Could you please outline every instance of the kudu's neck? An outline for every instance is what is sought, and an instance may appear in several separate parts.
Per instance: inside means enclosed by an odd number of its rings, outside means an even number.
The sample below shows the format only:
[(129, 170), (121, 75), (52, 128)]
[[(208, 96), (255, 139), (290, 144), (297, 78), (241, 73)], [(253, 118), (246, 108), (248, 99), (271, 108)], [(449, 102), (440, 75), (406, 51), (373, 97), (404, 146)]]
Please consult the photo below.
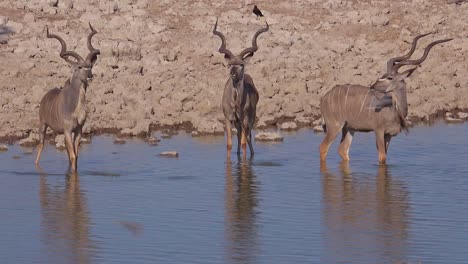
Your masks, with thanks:
[(236, 79), (231, 77), (234, 91), (236, 94), (237, 103), (241, 104), (240, 103), (240, 101), (243, 95), (244, 91), (244, 75), (241, 76), (243, 77)]
[(80, 72), (77, 70), (73, 72), (72, 78), (68, 79), (66, 85), (65, 85), (62, 93), (64, 106), (67, 112), (72, 113), (77, 109), (83, 104), (85, 103), (85, 98), (87, 87), (87, 82), (83, 82), (80, 77)]
[(393, 87), (391, 87), (393, 91), (392, 92), (392, 100), (393, 110), (396, 115), (397, 120), (399, 120), (400, 126), (402, 130), (407, 131), (408, 131), (408, 126), (406, 120), (407, 114), (408, 116), (408, 111), (406, 83), (402, 81), (398, 83)]
[(394, 88), (393, 95), (394, 100), (393, 98), (394, 105), (398, 109), (396, 109), (399, 113), (401, 115), (405, 117), (408, 115), (407, 93), (406, 84), (406, 83), (402, 81)]
[(70, 81), (71, 86), (69, 87), (74, 91), (76, 90), (78, 93), (81, 87), (82, 88), (83, 87), (86, 92), (86, 90), (88, 85), (87, 81), (82, 81), (80, 77), (80, 73), (77, 69), (76, 71), (74, 71)]

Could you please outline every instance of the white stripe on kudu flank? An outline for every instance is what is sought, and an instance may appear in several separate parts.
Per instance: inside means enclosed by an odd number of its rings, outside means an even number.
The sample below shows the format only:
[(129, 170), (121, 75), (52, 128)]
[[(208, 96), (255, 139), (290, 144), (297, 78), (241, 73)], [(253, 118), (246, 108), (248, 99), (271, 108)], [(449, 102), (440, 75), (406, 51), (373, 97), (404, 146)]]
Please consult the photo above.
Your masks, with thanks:
[(363, 106), (366, 100), (369, 93), (369, 89), (365, 96), (362, 102), (361, 107), (359, 112), (360, 114), (363, 108)]
[(350, 84), (348, 84), (347, 88), (347, 92), (346, 93), (344, 106), (346, 110), (346, 108), (348, 95), (350, 86)]
[(333, 95), (336, 89), (332, 89), (332, 92), (331, 90), (329, 97), (328, 95), (329, 109), (333, 108), (332, 107), (332, 105), (330, 97), (332, 97), (333, 100), (333, 96), (331, 95), (333, 92)]
[(374, 97), (371, 97), (371, 101), (368, 108), (368, 116), (370, 114), (370, 110), (373, 109), (373, 103)]

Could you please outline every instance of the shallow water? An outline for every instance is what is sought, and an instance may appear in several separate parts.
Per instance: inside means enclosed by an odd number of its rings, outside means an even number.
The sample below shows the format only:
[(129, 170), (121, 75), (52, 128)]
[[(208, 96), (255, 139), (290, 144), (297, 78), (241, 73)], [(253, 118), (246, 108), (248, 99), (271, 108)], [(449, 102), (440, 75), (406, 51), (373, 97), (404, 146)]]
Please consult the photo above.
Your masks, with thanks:
[[(416, 127), (407, 135), (402, 134), (391, 141), (387, 166), (378, 166), (373, 133), (357, 133), (351, 151), (351, 163), (340, 163), (334, 143), (328, 158), (328, 168), (319, 166), (318, 147), (323, 135), (304, 130), (286, 135), (284, 143), (255, 143), (256, 155), (252, 160), (238, 160), (235, 154), (227, 161), (223, 137), (192, 138), (186, 135), (178, 135), (152, 147), (139, 140), (130, 140), (124, 145), (114, 145), (110, 136), (94, 137), (91, 145), (83, 145), (79, 162), (79, 176), (66, 176), (67, 166), (66, 154), (48, 146), (44, 150), (41, 163), (42, 171), (36, 171), (30, 150), (16, 146), (0, 154), (0, 263), (338, 263), (392, 263), (400, 261), (408, 263), (466, 263), (468, 256), (466, 244), (468, 240), (468, 150), (468, 124), (454, 125), (439, 124), (429, 127)], [(177, 149), (180, 158), (159, 157), (158, 152)]]

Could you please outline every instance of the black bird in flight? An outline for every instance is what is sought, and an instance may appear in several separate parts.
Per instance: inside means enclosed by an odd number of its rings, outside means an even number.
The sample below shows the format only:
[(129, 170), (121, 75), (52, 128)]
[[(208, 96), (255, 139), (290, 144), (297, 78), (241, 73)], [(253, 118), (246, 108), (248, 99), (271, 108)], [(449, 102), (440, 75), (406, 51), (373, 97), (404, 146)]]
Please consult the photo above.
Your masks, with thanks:
[(260, 11), (256, 5), (254, 5), (253, 12), (257, 17), (258, 20), (259, 17), (263, 17), (263, 15), (261, 11)]

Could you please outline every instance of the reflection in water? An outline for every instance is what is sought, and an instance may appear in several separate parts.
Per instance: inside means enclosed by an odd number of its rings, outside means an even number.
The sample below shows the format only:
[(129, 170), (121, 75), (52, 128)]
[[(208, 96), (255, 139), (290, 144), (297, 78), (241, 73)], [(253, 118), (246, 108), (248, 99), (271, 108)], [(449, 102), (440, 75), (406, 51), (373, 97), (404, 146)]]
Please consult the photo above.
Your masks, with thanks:
[(353, 174), (349, 167), (348, 162), (342, 162), (340, 166), (340, 173), (336, 175), (329, 171), (325, 164), (321, 165), (323, 196), (323, 222), (325, 229), (324, 237), (326, 249), (324, 261), (328, 263), (344, 262), (352, 260), (358, 260), (362, 263), (366, 262), (391, 263), (407, 260), (406, 252), (407, 244), (409, 200), (407, 187), (392, 177), (389, 166), (379, 165), (377, 175)]
[(41, 229), (43, 242), (47, 245), (50, 257), (57, 260), (57, 263), (92, 263), (92, 252), (95, 251), (93, 243), (90, 239), (90, 220), (85, 197), (80, 189), (79, 180), (79, 176), (76, 174), (66, 175), (65, 186), (53, 186), (47, 183), (47, 174), (40, 171), (40, 187), (39, 192), (42, 217), (42, 222)]
[(258, 190), (255, 175), (252, 169), (251, 160), (239, 160), (234, 166), (229, 158), (226, 161), (225, 200), (225, 220), (226, 240), (229, 243), (227, 247), (228, 255), (228, 261), (234, 263), (256, 263), (255, 256), (258, 251), (256, 247), (257, 243), (256, 212), (255, 208), (258, 206)]

